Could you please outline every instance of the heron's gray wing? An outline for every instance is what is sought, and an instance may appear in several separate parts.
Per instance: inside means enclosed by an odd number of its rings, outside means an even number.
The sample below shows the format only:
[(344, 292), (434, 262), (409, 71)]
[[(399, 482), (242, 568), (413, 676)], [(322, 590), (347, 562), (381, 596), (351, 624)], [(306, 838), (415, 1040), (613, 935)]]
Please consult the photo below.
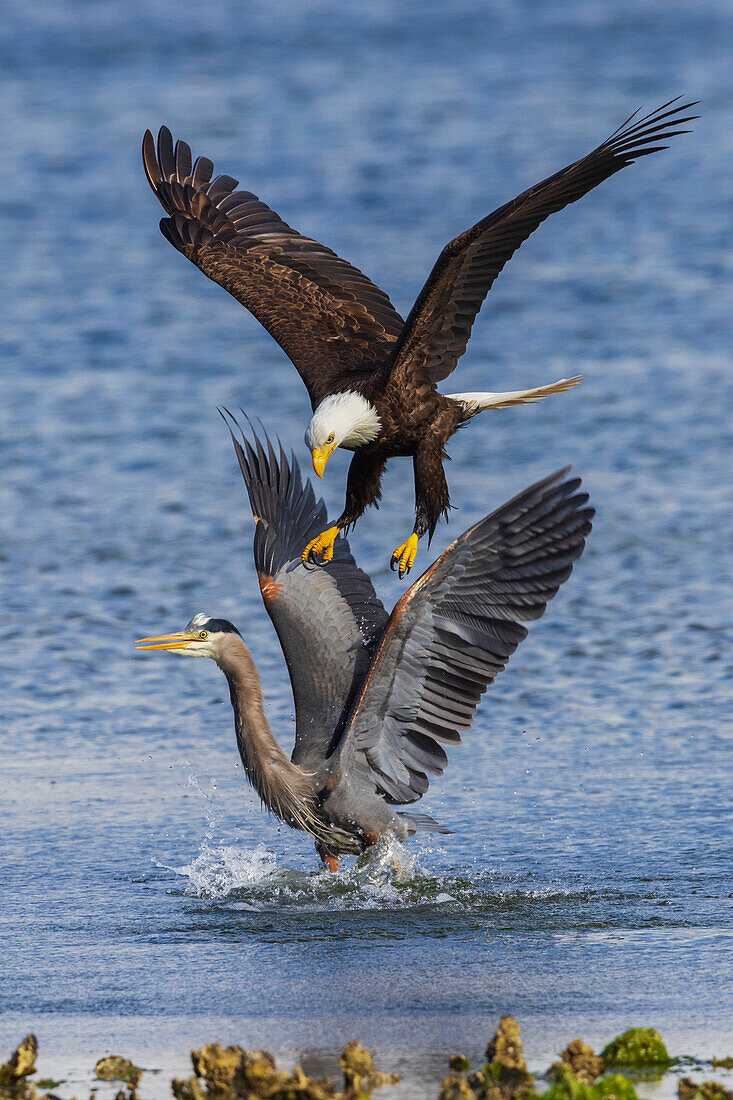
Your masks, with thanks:
[(634, 121), (635, 115), (592, 152), (524, 192), (457, 237), (445, 247), (409, 315), (392, 354), (390, 375), (396, 383), (405, 385), (434, 384), (451, 374), (466, 349), (474, 321), (494, 281), (513, 254), (546, 218), (580, 198), (603, 181), (640, 157), (667, 147), (661, 143), (675, 135), (686, 131), (676, 128), (694, 117), (682, 115), (693, 103), (672, 108), (673, 100), (643, 118)]
[(341, 731), (356, 691), (363, 681), (388, 617), (367, 575), (355, 564), (345, 537), (336, 541), (333, 561), (321, 568), (305, 567), (300, 559), (303, 547), (325, 527), (327, 519), (325, 503), (316, 499), (310, 482), (303, 484), (298, 464), (265, 436), (250, 443), (243, 432), (238, 440), (229, 427), (255, 519), (254, 558), (263, 600), (280, 640), (292, 684), (296, 716), (296, 733), (293, 760), (307, 768), (320, 766)]
[(469, 729), (482, 695), (527, 633), (519, 621), (539, 618), (582, 552), (594, 512), (587, 506), (588, 494), (578, 492), (580, 479), (566, 479), (566, 469), (530, 487), (459, 537), (403, 596), (394, 609), (336, 752), (335, 769), (363, 774), (390, 803), (415, 802), (428, 788), (428, 776), (442, 774), (448, 759), (439, 742), (460, 744), (459, 730)]
[(294, 363), (308, 389), (313, 407), (356, 374), (368, 375), (385, 363), (404, 324), (387, 295), (361, 272), (325, 246), (296, 232), (251, 192), (237, 191), (238, 181), (227, 175), (213, 177), (214, 165), (204, 156), (193, 162), (190, 147), (183, 141), (174, 142), (168, 127), (161, 127), (156, 144), (149, 130), (145, 134), (142, 147), (144, 167), (151, 186), (169, 216), (159, 223), (165, 237), (214, 281), (220, 284), (257, 317)]

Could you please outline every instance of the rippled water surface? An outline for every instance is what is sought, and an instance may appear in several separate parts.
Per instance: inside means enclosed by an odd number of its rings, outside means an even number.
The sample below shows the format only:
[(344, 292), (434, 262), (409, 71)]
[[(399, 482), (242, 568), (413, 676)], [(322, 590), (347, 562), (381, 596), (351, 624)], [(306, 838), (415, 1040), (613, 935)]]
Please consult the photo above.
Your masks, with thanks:
[[(733, 1053), (733, 1000), (730, 993), (731, 897), (730, 645), (731, 579), (731, 119), (733, 15), (727, 2), (596, 0), (480, 3), (270, 3), (9, 1), (0, 20), (3, 282), (0, 478), (2, 601), (2, 827), (0, 831), (0, 1055), (33, 1026), (41, 1038), (42, 1070), (62, 1074), (80, 1095), (95, 1057), (118, 1049), (148, 1066), (182, 1072), (189, 1046), (213, 1039), (268, 1046), (288, 1061), (331, 1070), (339, 1043), (358, 1035), (407, 1080), (402, 1095), (426, 1095), (456, 1049), (477, 1057), (502, 1012), (520, 1018), (531, 1065), (541, 1070), (575, 1033), (598, 1045), (633, 1022), (659, 1026), (673, 1051), (701, 1057)], [(571, 462), (599, 509), (591, 542), (572, 578), (487, 696), (473, 730), (423, 804), (454, 833), (381, 849), (332, 878), (318, 872), (312, 844), (265, 817), (241, 775), (224, 681), (212, 664), (132, 652), (134, 637), (179, 628), (200, 609), (239, 624), (261, 668), (272, 724), (285, 744), (292, 735), (292, 704), (281, 654), (260, 602), (251, 560), (252, 522), (218, 403), (259, 415), (305, 462), (306, 393), (283, 354), (250, 316), (171, 249), (156, 230), (160, 212), (138, 164), (141, 133), (164, 122), (273, 205), (292, 224), (338, 249), (385, 286), (405, 314), (443, 243), (486, 212), (593, 146), (640, 104), (652, 107), (679, 92), (704, 100), (695, 132), (629, 169), (541, 228), (494, 285), (452, 389), (514, 389), (582, 371), (584, 386), (540, 405), (483, 417), (451, 442), (452, 536), (536, 478)], [(402, 590), (386, 563), (411, 525), (412, 481), (408, 465), (397, 462), (385, 481), (383, 509), (361, 520), (351, 544), (390, 605)], [(334, 458), (323, 488), (333, 515), (342, 498), (347, 459)], [(165, 1091), (163, 1077), (147, 1077), (149, 1093)], [(433, 552), (450, 537), (442, 525)]]

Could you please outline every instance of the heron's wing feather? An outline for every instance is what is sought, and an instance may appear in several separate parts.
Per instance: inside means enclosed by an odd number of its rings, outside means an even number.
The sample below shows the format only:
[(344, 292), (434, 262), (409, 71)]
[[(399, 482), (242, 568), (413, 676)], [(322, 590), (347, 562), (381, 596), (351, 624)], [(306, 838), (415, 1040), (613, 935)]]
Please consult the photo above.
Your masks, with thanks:
[(398, 383), (436, 383), (449, 375), (466, 349), (474, 321), (495, 279), (516, 250), (547, 217), (583, 196), (603, 181), (638, 158), (666, 147), (663, 143), (674, 135), (686, 132), (677, 128), (695, 116), (683, 115), (693, 104), (674, 106), (673, 100), (640, 120), (634, 116), (592, 152), (524, 192), (451, 241), (443, 250), (407, 319), (392, 356), (391, 377)]
[(200, 156), (193, 164), (190, 147), (180, 140), (174, 145), (169, 129), (161, 127), (156, 144), (149, 130), (144, 136), (142, 150), (147, 179), (169, 216), (159, 223), (166, 238), (213, 280), (221, 285), (255, 315), (293, 361), (309, 392), (313, 406), (356, 373), (369, 375), (385, 362), (404, 323), (385, 293), (373, 284), (365, 275), (317, 241), (301, 236), (249, 191), (235, 191), (239, 181), (224, 175), (213, 177), (213, 162)]
[(388, 617), (367, 575), (356, 566), (345, 538), (336, 540), (333, 561), (323, 568), (306, 568), (300, 560), (304, 546), (327, 525), (325, 502), (316, 499), (310, 482), (303, 484), (298, 464), (265, 436), (250, 443), (243, 432), (240, 439), (231, 434), (255, 519), (254, 557), (264, 604), (278, 634), (292, 682), (296, 715), (296, 739), (293, 760), (307, 768), (320, 766), (340, 732), (358, 687), (362, 682)]
[(429, 776), (442, 774), (448, 759), (439, 742), (460, 743), (460, 731), (470, 727), (481, 696), (527, 633), (519, 621), (539, 618), (583, 551), (593, 513), (586, 493), (578, 493), (579, 479), (566, 480), (564, 470), (529, 488), (477, 524), (455, 541), (396, 604), (337, 750), (342, 768), (367, 771), (377, 790), (393, 803), (415, 802), (428, 788)]

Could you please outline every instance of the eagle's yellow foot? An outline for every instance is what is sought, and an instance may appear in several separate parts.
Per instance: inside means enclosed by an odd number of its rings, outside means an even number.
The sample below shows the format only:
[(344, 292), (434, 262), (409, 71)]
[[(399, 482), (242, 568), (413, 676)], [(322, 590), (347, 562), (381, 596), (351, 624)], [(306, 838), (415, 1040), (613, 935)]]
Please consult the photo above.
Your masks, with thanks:
[(401, 580), (411, 569), (416, 557), (418, 542), (418, 536), (414, 532), (408, 539), (408, 540), (396, 549), (392, 556), (390, 565), (393, 571), (398, 565), (399, 576)]
[[(339, 526), (333, 526), (315, 538), (307, 545), (302, 554), (302, 562), (305, 564), (312, 560), (315, 564), (325, 565), (333, 559), (335, 538), (339, 535)], [(315, 560), (321, 555), (320, 561)]]

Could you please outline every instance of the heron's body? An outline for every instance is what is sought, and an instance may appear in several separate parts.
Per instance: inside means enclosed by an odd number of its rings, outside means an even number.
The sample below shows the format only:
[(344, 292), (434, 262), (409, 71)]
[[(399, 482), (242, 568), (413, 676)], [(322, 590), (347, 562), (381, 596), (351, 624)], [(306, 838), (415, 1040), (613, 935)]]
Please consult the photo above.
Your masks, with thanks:
[[(169, 215), (160, 222), (163, 233), (174, 246), (230, 292), (260, 320), (293, 361), (307, 387), (314, 413), (306, 436), (319, 477), (336, 447), (353, 450), (344, 510), (334, 524), (301, 548), (305, 559), (331, 561), (336, 536), (379, 500), (381, 478), (390, 457), (413, 457), (416, 507), (413, 534), (392, 556), (402, 575), (412, 567), (419, 537), (432, 532), (450, 502), (442, 464), (447, 441), (460, 424), (482, 410), (528, 403), (570, 388), (581, 380), (578, 376), (526, 391), (440, 395), (436, 385), (450, 375), (467, 347), (473, 324), (491, 285), (511, 256), (542, 222), (639, 157), (655, 151), (690, 118), (674, 100), (641, 119), (633, 117), (592, 152), (519, 195), (447, 244), (406, 320), (398, 314), (387, 295), (356, 268), (319, 243), (296, 232), (250, 192), (236, 192), (237, 181), (227, 175), (213, 177), (213, 162), (201, 156), (194, 163), (189, 146), (161, 127), (156, 144), (149, 130), (143, 139), (143, 159), (149, 182)], [(358, 430), (362, 414), (359, 398), (366, 401), (377, 430), (375, 435)], [(350, 407), (332, 399), (344, 396), (352, 398)]]
[(345, 538), (338, 541), (331, 562), (316, 571), (301, 561), (301, 546), (324, 524), (325, 506), (303, 482), (297, 465), (268, 442), (241, 443), (232, 436), (256, 521), (254, 555), (263, 601), (278, 634), (290, 674), (296, 710), (295, 746), (290, 759), (278, 744), (267, 719), (261, 685), (254, 662), (239, 632), (228, 622), (197, 615), (181, 633), (142, 640), (142, 648), (172, 649), (185, 655), (213, 657), (227, 677), (235, 719), (237, 743), (248, 778), (268, 808), (289, 825), (311, 834), (324, 861), (333, 867), (341, 854), (360, 852), (388, 831), (403, 839), (418, 828), (441, 828), (429, 818), (395, 809), (417, 801), (428, 788), (429, 776), (441, 775), (448, 761), (441, 743), (460, 744), (460, 732), (469, 728), (483, 692), (527, 633), (519, 620), (539, 618), (582, 552), (593, 512), (577, 480), (566, 480), (563, 471), (530, 488), (461, 535), (406, 592), (388, 616), (367, 575), (356, 566)]
[[(373, 787), (353, 779), (340, 765), (339, 756), (325, 758), (322, 752), (311, 760), (312, 771), (306, 759), (298, 763), (286, 756), (273, 735), (266, 716), (260, 680), (252, 656), (240, 636), (234, 635), (218, 662), (229, 683), (238, 747), (248, 778), (266, 806), (290, 826), (311, 833), (315, 838), (320, 850), (332, 856), (360, 852), (385, 832), (392, 832), (402, 841), (410, 831), (404, 819), (378, 795)], [(336, 730), (328, 728), (323, 731), (331, 740)], [(343, 723), (345, 716), (342, 711), (338, 725)]]

